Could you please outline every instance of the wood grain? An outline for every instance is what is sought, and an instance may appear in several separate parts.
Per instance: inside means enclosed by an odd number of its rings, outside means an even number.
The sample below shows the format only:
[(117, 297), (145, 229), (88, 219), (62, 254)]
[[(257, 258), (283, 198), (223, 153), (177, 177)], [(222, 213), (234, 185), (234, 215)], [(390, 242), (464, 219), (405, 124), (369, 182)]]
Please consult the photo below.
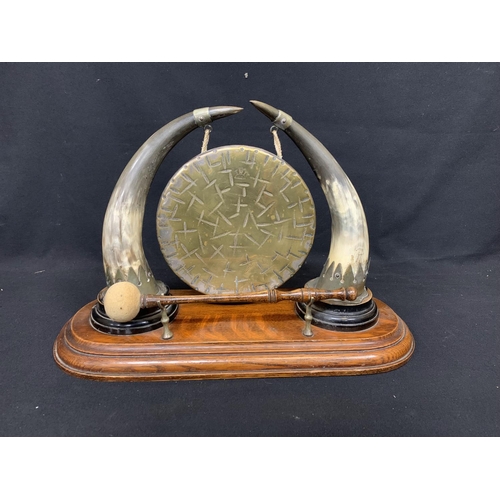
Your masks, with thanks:
[[(70, 319), (60, 332), (54, 345), (54, 359), (62, 369), (73, 376), (106, 381), (140, 381), (188, 379), (218, 379), (270, 377), (327, 376), (368, 374), (388, 371), (398, 368), (409, 360), (414, 350), (414, 339), (407, 326), (390, 307), (375, 298), (379, 311), (379, 318), (376, 325), (361, 332), (335, 332), (312, 326), (313, 337), (307, 338), (302, 335), (304, 322), (296, 316), (293, 303), (281, 302), (274, 304), (185, 304), (180, 307), (177, 318), (169, 325), (174, 338), (162, 341), (162, 329), (137, 335), (119, 336), (101, 333), (93, 329), (89, 322), (90, 313), (95, 302), (88, 303)], [(174, 294), (188, 294), (188, 290), (175, 290)]]

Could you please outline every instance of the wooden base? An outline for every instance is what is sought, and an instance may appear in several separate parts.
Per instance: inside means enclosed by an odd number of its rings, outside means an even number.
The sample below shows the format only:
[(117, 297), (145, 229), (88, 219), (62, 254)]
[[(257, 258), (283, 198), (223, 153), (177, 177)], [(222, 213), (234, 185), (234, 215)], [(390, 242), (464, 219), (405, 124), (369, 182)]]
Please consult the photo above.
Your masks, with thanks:
[[(120, 336), (101, 333), (93, 329), (89, 321), (90, 313), (95, 302), (89, 303), (74, 315), (62, 329), (54, 345), (54, 358), (58, 365), (70, 375), (91, 379), (109, 381), (158, 381), (182, 379), (220, 379), (274, 377), (329, 376), (370, 374), (389, 371), (397, 368), (409, 361), (414, 349), (414, 339), (407, 326), (390, 307), (375, 298), (379, 311), (379, 320), (371, 328), (358, 332), (338, 332), (312, 327), (313, 337), (305, 337), (302, 333), (304, 322), (296, 315), (293, 302), (279, 302), (275, 304), (187, 304), (180, 306), (177, 318), (170, 325), (174, 338), (162, 341), (162, 329), (135, 335)], [(190, 293), (177, 289), (174, 294)]]

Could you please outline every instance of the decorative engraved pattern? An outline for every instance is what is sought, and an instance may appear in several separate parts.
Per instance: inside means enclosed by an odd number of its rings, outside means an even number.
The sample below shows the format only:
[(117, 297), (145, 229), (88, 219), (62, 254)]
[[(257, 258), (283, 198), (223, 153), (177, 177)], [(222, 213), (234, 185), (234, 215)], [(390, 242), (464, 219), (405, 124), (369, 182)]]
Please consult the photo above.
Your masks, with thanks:
[(216, 294), (239, 293), (276, 288), (293, 276), (303, 263), (312, 246), (315, 232), (315, 209), (312, 197), (304, 181), (290, 165), (265, 150), (247, 146), (225, 146), (200, 154), (181, 167), (168, 183), (162, 195), (157, 212), (157, 233), (163, 255), (170, 267), (183, 281), (200, 292)]

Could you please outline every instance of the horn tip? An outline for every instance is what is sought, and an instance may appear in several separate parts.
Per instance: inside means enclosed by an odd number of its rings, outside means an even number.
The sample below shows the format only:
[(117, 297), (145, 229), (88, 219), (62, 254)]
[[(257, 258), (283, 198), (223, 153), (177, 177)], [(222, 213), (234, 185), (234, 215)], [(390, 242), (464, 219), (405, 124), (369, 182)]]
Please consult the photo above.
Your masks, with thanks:
[(250, 100), (250, 103), (261, 112), (271, 120), (274, 121), (277, 117), (279, 113), (278, 109), (270, 105), (260, 101), (254, 100)]
[(209, 113), (212, 120), (222, 118), (236, 114), (242, 111), (243, 109), (242, 107), (232, 106), (216, 106), (209, 108)]

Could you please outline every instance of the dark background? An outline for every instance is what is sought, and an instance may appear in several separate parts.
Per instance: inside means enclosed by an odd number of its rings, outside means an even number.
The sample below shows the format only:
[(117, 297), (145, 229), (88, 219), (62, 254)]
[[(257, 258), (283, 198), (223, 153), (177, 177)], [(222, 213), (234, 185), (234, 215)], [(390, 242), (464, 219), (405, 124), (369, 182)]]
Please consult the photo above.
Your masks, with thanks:
[[(0, 390), (0, 435), (9, 436), (499, 436), (500, 432), (499, 304), (500, 202), (500, 63), (250, 63), (28, 64), (4, 63), (0, 65)], [(160, 383), (110, 383), (82, 380), (63, 373), (52, 359), (52, 345), (64, 323), (105, 285), (100, 248), (102, 223), (110, 194), (125, 165), (142, 143), (165, 123), (196, 108), (217, 105), (243, 105), (244, 112), (215, 123), (210, 145), (249, 144), (274, 150), (269, 121), (247, 102), (260, 99), (289, 113), (319, 139), (339, 161), (359, 193), (368, 219), (372, 258), (368, 283), (375, 296), (389, 304), (407, 323), (416, 339), (416, 350), (409, 363), (395, 371), (371, 376), (164, 382)], [(149, 195), (144, 230), (144, 246), (155, 276), (174, 287), (185, 287), (166, 266), (156, 240), (154, 215), (160, 194), (173, 172), (200, 150), (202, 131), (192, 133), (172, 150), (159, 171)], [(330, 225), (326, 201), (306, 161), (285, 134), (280, 134), (285, 159), (300, 172), (315, 196), (318, 219), (315, 245), (304, 266), (286, 286), (300, 286), (320, 272), (330, 247)]]

